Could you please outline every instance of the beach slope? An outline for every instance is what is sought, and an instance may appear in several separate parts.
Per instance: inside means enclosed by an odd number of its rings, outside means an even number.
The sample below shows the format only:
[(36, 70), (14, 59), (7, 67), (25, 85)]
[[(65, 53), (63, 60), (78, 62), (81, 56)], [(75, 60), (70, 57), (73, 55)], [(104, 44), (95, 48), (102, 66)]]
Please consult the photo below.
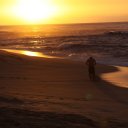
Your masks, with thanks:
[[(113, 66), (109, 66), (97, 64), (96, 68), (97, 72), (97, 77), (96, 81), (90, 81), (88, 77), (87, 67), (84, 63), (80, 62), (76, 62), (64, 59), (57, 58), (37, 57), (32, 57), (10, 52), (2, 51), (0, 53), (0, 118), (0, 127), (3, 128), (30, 128), (28, 127), (37, 128), (77, 128), (128, 128), (128, 88), (121, 86), (116, 85), (116, 83), (111, 82), (111, 78), (115, 78), (113, 79), (116, 80), (113, 73), (119, 72), (118, 68)], [(102, 76), (103, 74), (107, 74), (110, 73), (111, 77), (107, 78)], [(124, 77), (120, 78), (123, 82)], [(125, 73), (128, 68), (124, 70)]]

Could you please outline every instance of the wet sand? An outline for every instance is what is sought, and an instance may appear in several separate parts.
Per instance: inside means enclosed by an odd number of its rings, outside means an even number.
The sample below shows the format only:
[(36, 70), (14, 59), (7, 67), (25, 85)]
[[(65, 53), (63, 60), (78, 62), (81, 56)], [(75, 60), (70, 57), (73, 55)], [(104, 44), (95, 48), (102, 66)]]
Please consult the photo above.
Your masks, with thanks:
[[(97, 77), (96, 81), (89, 81), (88, 75), (87, 68), (84, 63), (78, 62), (62, 59), (57, 58), (37, 57), (32, 57), (10, 52), (0, 51), (0, 66), (1, 68), (0, 75), (0, 124), (1, 128), (19, 128), (31, 127), (34, 128), (59, 128), (99, 128), (128, 128), (128, 121), (127, 117), (128, 113), (128, 89), (123, 86), (117, 86), (116, 83), (111, 82), (113, 77), (116, 81), (115, 73), (119, 72), (119, 68), (112, 66), (102, 65), (98, 64), (96, 67), (97, 71)], [(104, 74), (109, 74), (109, 72), (111, 77), (102, 79)], [(117, 80), (121, 79), (123, 81), (124, 77), (118, 76)], [(122, 72), (126, 72), (125, 68)]]

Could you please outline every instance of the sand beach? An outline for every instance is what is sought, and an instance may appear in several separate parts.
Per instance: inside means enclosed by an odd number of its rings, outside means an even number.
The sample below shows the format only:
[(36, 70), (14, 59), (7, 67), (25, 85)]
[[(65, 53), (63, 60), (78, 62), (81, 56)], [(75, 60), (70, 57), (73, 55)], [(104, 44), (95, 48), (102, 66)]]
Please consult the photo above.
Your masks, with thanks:
[(44, 56), (37, 57), (33, 55), (29, 56), (21, 54), (11, 51), (4, 50), (0, 50), (0, 128), (128, 128), (128, 83), (127, 79), (128, 75), (128, 67), (119, 67), (106, 65), (96, 64), (96, 71), (97, 77), (96, 81), (90, 81), (88, 77), (88, 71), (85, 63), (59, 58), (55, 58)]

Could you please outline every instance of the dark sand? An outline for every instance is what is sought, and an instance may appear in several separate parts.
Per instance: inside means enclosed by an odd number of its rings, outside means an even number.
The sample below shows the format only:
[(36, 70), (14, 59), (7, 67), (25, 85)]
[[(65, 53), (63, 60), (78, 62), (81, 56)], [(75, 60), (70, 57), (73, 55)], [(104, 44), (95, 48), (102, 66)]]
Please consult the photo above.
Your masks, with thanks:
[(119, 87), (117, 85), (102, 79), (101, 78), (102, 74), (107, 73), (105, 74), (111, 73), (118, 72), (118, 68), (113, 66), (99, 65), (99, 63), (96, 67), (97, 71), (97, 79), (93, 82), (89, 80), (88, 75), (87, 68), (84, 63), (79, 62), (75, 62), (63, 59), (48, 58), (36, 57), (30, 57), (23, 55), (11, 53), (10, 52), (0, 51), (0, 115), (0, 128), (128, 128), (128, 88), (125, 88), (123, 85)]

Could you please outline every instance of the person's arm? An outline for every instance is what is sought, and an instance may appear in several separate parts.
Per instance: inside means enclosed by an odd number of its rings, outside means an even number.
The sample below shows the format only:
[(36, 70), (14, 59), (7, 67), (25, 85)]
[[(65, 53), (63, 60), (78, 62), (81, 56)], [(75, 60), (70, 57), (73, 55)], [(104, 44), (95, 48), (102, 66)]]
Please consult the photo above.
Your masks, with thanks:
[(85, 64), (88, 65), (89, 65), (89, 61), (87, 60)]

